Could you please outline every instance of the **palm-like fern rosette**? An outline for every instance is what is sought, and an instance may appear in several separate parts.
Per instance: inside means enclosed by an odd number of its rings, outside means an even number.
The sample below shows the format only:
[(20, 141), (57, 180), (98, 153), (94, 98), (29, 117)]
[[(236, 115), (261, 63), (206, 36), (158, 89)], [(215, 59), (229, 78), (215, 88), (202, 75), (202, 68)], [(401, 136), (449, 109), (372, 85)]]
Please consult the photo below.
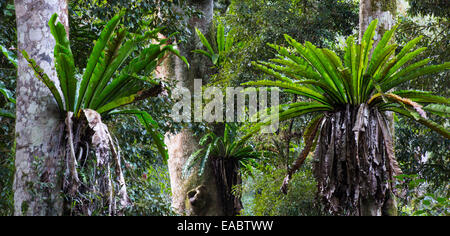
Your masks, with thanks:
[(210, 168), (213, 174), (211, 177), (215, 178), (218, 187), (219, 193), (224, 209), (224, 214), (229, 214), (229, 216), (234, 216), (238, 214), (242, 208), (242, 204), (239, 197), (233, 193), (233, 187), (238, 186), (242, 183), (239, 168), (243, 165), (249, 164), (251, 160), (257, 159), (262, 154), (250, 146), (240, 142), (238, 132), (240, 127), (235, 123), (226, 123), (224, 130), (223, 135), (217, 135), (213, 132), (209, 132), (200, 139), (199, 143), (202, 147), (191, 155), (186, 162), (182, 171), (183, 177), (188, 177), (192, 169), (197, 167), (199, 177), (205, 173), (206, 168)]
[[(418, 37), (409, 42), (396, 54), (397, 44), (390, 43), (397, 26), (386, 32), (374, 48), (374, 39), (377, 20), (373, 20), (363, 36), (360, 44), (356, 44), (353, 37), (349, 37), (346, 42), (345, 54), (343, 60), (331, 50), (318, 48), (309, 42), (302, 44), (285, 34), (285, 39), (291, 47), (286, 47), (269, 44), (279, 53), (278, 57), (268, 62), (253, 62), (254, 66), (277, 79), (247, 82), (243, 85), (254, 86), (279, 87), (287, 93), (298, 95), (307, 100), (279, 105), (279, 120), (281, 121), (312, 113), (316, 114), (307, 127), (304, 133), (305, 148), (291, 168), (283, 184), (284, 192), (291, 176), (301, 165), (310, 151), (316, 148), (315, 167), (319, 185), (319, 191), (329, 204), (329, 208), (335, 212), (345, 212), (338, 206), (350, 206), (368, 199), (376, 199), (376, 204), (382, 205), (393, 186), (385, 187), (383, 183), (392, 182), (392, 177), (401, 172), (394, 158), (392, 136), (389, 130), (389, 125), (384, 112), (389, 111), (414, 119), (449, 139), (450, 133), (448, 129), (428, 119), (426, 112), (448, 117), (450, 113), (449, 99), (425, 91), (409, 90), (394, 90), (399, 86), (410, 81), (418, 79), (425, 75), (442, 72), (450, 68), (450, 61), (440, 65), (430, 65), (430, 58), (410, 63), (427, 48), (413, 49), (422, 37)], [(258, 131), (261, 127), (270, 123), (272, 118), (270, 117), (248, 127), (248, 134), (242, 139), (245, 140)], [(364, 211), (356, 207), (348, 207), (347, 214)]]
[[(426, 118), (426, 111), (435, 114), (446, 117), (450, 114), (450, 99), (435, 95), (430, 92), (414, 90), (405, 90), (391, 91), (400, 85), (410, 81), (418, 79), (425, 75), (442, 72), (450, 68), (450, 61), (440, 65), (428, 65), (431, 59), (427, 58), (418, 62), (407, 64), (427, 49), (424, 47), (411, 51), (420, 40), (421, 36), (407, 43), (399, 53), (395, 55), (395, 51), (398, 45), (390, 43), (397, 27), (386, 32), (371, 54), (377, 21), (375, 19), (370, 25), (364, 35), (360, 44), (355, 44), (353, 36), (348, 38), (343, 61), (331, 50), (317, 48), (309, 42), (301, 44), (286, 34), (285, 38), (293, 49), (271, 44), (269, 45), (279, 53), (278, 57), (270, 62), (253, 62), (254, 66), (278, 80), (262, 80), (243, 83), (248, 86), (267, 86), (283, 88), (285, 92), (302, 96), (309, 102), (298, 102), (280, 105), (280, 119), (284, 120), (301, 115), (314, 112), (334, 111), (347, 105), (358, 106), (365, 103), (371, 107), (376, 107), (381, 111), (393, 111), (414, 119), (441, 134), (446, 138), (450, 138), (450, 131)], [(269, 123), (268, 119), (257, 126)], [(427, 104), (425, 107), (418, 103)]]
[[(78, 75), (75, 66), (73, 56), (64, 26), (60, 22), (56, 23), (57, 14), (53, 15), (49, 22), (51, 32), (56, 42), (54, 53), (57, 74), (59, 80), (60, 90), (28, 54), (24, 50), (22, 53), (33, 69), (37, 77), (49, 88), (55, 99), (61, 112), (73, 112), (75, 118), (79, 117), (83, 109), (91, 109), (102, 115), (107, 114), (135, 114), (152, 135), (163, 157), (167, 158), (167, 153), (164, 149), (163, 136), (157, 133), (157, 125), (147, 112), (133, 110), (125, 111), (117, 111), (116, 109), (144, 98), (148, 91), (159, 89), (159, 82), (151, 77), (158, 64), (167, 52), (171, 52), (177, 55), (187, 64), (187, 60), (179, 54), (173, 45), (167, 43), (168, 39), (158, 39), (157, 35), (163, 28), (158, 28), (147, 32), (143, 35), (133, 35), (123, 28), (118, 27), (124, 13), (113, 17), (106, 25), (95, 44), (82, 75)], [(139, 52), (137, 57), (130, 60), (128, 64), (124, 65), (132, 53), (136, 51), (140, 44), (146, 47)], [(150, 39), (154, 43), (149, 43)]]
[[(60, 22), (56, 23), (57, 14), (53, 15), (49, 22), (49, 26), (56, 43), (54, 50), (54, 57), (59, 86), (45, 74), (42, 68), (24, 51), (21, 52), (38, 79), (42, 81), (51, 92), (58, 106), (62, 116), (66, 115), (67, 146), (65, 155), (66, 167), (63, 186), (64, 191), (76, 204), (76, 210), (84, 214), (98, 203), (77, 197), (79, 193), (84, 194), (99, 188), (96, 183), (101, 186), (99, 201), (108, 205), (108, 214), (118, 214), (127, 207), (129, 203), (124, 176), (121, 167), (121, 160), (120, 153), (117, 149), (106, 125), (102, 123), (102, 116), (108, 114), (113, 115), (118, 114), (135, 115), (139, 121), (147, 130), (164, 160), (168, 158), (163, 135), (159, 132), (157, 124), (147, 112), (138, 110), (117, 110), (123, 106), (159, 94), (162, 89), (162, 85), (152, 77), (154, 71), (167, 52), (171, 52), (175, 54), (188, 64), (186, 59), (165, 39), (158, 39), (157, 35), (163, 28), (158, 28), (147, 32), (142, 35), (135, 35), (118, 26), (124, 13), (115, 16), (106, 24), (94, 46), (82, 75), (77, 73), (69, 41), (64, 27)], [(90, 151), (95, 153), (97, 170), (91, 182), (81, 181), (78, 175), (79, 171), (87, 171), (85, 166)], [(116, 210), (115, 193), (120, 199)], [(117, 188), (113, 187), (113, 179), (117, 180)], [(134, 58), (129, 58), (134, 52), (138, 55)], [(115, 167), (114, 173), (110, 172), (111, 166)], [(140, 45), (142, 50), (136, 51)]]

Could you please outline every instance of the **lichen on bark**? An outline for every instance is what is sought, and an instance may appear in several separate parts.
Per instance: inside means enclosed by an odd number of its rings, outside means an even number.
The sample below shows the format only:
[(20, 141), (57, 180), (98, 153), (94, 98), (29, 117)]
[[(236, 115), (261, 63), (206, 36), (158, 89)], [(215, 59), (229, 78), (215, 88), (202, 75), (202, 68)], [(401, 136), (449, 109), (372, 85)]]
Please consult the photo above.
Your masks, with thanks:
[[(64, 147), (63, 132), (64, 122), (61, 118), (55, 101), (46, 86), (34, 77), (33, 70), (29, 67), (27, 62), (21, 55), (20, 51), (25, 50), (41, 67), (51, 80), (59, 84), (54, 70), (53, 51), (55, 43), (47, 23), (54, 13), (58, 13), (60, 20), (66, 27), (68, 23), (67, 4), (65, 0), (38, 1), (16, 0), (15, 4), (18, 42), (18, 67), (16, 115), (16, 156), (15, 163), (16, 171), (13, 185), (16, 215), (60, 215), (62, 211), (61, 184), (60, 173), (62, 159), (64, 155)], [(39, 172), (33, 163), (37, 159), (42, 159), (42, 168)], [(45, 187), (39, 188), (29, 184), (30, 182)]]
[(376, 34), (374, 38), (375, 42), (374, 45), (376, 45), (386, 31), (390, 29), (394, 26), (395, 22), (396, 15), (397, 9), (397, 4), (396, 0), (360, 0), (359, 29), (359, 39), (361, 40), (363, 34), (372, 20), (378, 19), (379, 22), (377, 28)]

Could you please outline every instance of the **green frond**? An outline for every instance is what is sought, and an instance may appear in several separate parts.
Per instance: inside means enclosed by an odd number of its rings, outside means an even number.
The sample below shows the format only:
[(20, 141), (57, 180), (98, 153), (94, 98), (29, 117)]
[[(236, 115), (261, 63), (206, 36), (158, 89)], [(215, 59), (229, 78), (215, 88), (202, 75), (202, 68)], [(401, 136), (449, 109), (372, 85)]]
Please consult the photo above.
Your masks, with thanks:
[(415, 113), (414, 111), (410, 111), (402, 108), (396, 107), (390, 107), (384, 110), (386, 110), (393, 111), (399, 114), (417, 121), (418, 122), (422, 124), (445, 137), (445, 138), (450, 139), (450, 131), (444, 127), (428, 119), (426, 119), (421, 116), (417, 114), (413, 114)]
[(396, 57), (398, 58), (402, 58), (395, 63), (395, 64), (388, 72), (384, 77), (387, 78), (389, 78), (392, 74), (396, 72), (404, 65), (416, 57), (428, 48), (425, 47), (422, 47), (410, 53), (409, 53), (402, 57)]
[(202, 54), (206, 56), (212, 60), (212, 54), (210, 54), (210, 53), (200, 49), (195, 49), (197, 50), (193, 50), (192, 52)]
[(225, 30), (223, 25), (221, 24), (219, 24), (217, 30), (217, 40), (218, 52), (224, 52), (225, 50)]
[(204, 146), (209, 139), (214, 139), (214, 135), (215, 136), (213, 133), (209, 133), (205, 135), (199, 140), (199, 145), (203, 146), (203, 144)]
[(422, 108), (424, 109), (424, 110), (437, 115), (440, 116), (447, 118), (450, 118), (450, 106), (439, 104), (430, 104)]
[(374, 76), (377, 72), (377, 71), (381, 70), (384, 65), (386, 65), (391, 56), (395, 53), (395, 49), (396, 49), (398, 45), (394, 44), (392, 44), (383, 49), (377, 56), (373, 56), (370, 64), (367, 70), (366, 74), (370, 76)]
[(327, 97), (326, 97), (320, 93), (312, 89), (302, 86), (291, 83), (284, 82), (280, 81), (262, 80), (258, 81), (253, 81), (241, 84), (247, 86), (266, 86), (277, 87), (285, 89), (287, 89), (287, 92), (290, 92), (313, 99), (320, 102), (324, 104), (332, 104)]
[(14, 96), (12, 92), (6, 88), (5, 84), (1, 81), (0, 82), (0, 93), (4, 95), (8, 101), (13, 103), (16, 104), (16, 99), (15, 101)]
[(196, 163), (201, 156), (200, 154), (205, 151), (203, 150), (205, 149), (199, 149), (190, 155), (183, 167), (182, 172), (183, 177), (187, 177), (190, 175), (190, 171), (192, 168)]
[(188, 61), (185, 57), (181, 55), (179, 51), (176, 49), (175, 49), (173, 45), (169, 45), (165, 46), (165, 48), (163, 48), (162, 52), (164, 52), (164, 50), (167, 50), (173, 53), (174, 54), (180, 59), (184, 62), (188, 69), (190, 68), (190, 65)]
[[(443, 64), (437, 65), (431, 65), (420, 67), (422, 68), (417, 68), (417, 67), (425, 62), (425, 60), (412, 65), (411, 64), (411, 68), (416, 68), (418, 69), (416, 69), (410, 72), (411, 73), (404, 72), (400, 75), (394, 76), (392, 77), (387, 81), (381, 85), (383, 91), (387, 91), (405, 82), (414, 80), (420, 78), (420, 77), (425, 75), (434, 74), (450, 69), (450, 62), (447, 62)], [(404, 70), (408, 70), (408, 67), (407, 69)]]
[(16, 117), (14, 113), (7, 111), (3, 109), (0, 109), (0, 117), (7, 117), (5, 118), (15, 119)]
[(195, 30), (203, 45), (208, 51), (212, 56), (215, 53), (211, 45), (204, 35), (203, 34), (198, 28), (195, 28)]
[(101, 33), (99, 38), (95, 44), (93, 49), (89, 57), (87, 64), (86, 69), (84, 73), (80, 84), (78, 100), (74, 111), (75, 115), (78, 114), (79, 109), (80, 109), (82, 104), (85, 99), (86, 92), (95, 69), (102, 55), (104, 56), (104, 50), (113, 34), (121, 19), (124, 13), (122, 13), (113, 17), (107, 24)]
[[(288, 93), (296, 94), (315, 101), (323, 107), (316, 107), (312, 104), (306, 105), (297, 103), (280, 105), (279, 117), (268, 116), (256, 124), (252, 124), (245, 127), (246, 135), (242, 138), (243, 142), (275, 119), (284, 120), (297, 117), (308, 113), (332, 111), (344, 105), (357, 105), (366, 103), (371, 106), (377, 106), (380, 110), (398, 109), (422, 123), (431, 127), (436, 131), (445, 134), (445, 132), (426, 119), (426, 111), (447, 117), (449, 99), (423, 91), (405, 90), (386, 93), (401, 84), (418, 78), (422, 76), (441, 72), (450, 69), (450, 61), (440, 65), (426, 65), (430, 62), (429, 58), (410, 64), (416, 58), (427, 48), (412, 49), (421, 41), (421, 36), (407, 43), (396, 56), (395, 52), (398, 46), (391, 42), (398, 25), (386, 32), (371, 53), (374, 43), (377, 20), (373, 20), (358, 45), (353, 37), (347, 38), (344, 56), (341, 58), (328, 49), (320, 49), (309, 42), (301, 44), (288, 35), (284, 35), (289, 46), (285, 47), (272, 44), (267, 44), (278, 53), (277, 57), (269, 62), (252, 62), (255, 67), (268, 75), (275, 77), (277, 81), (265, 80), (248, 82), (241, 85), (256, 86), (277, 87)], [(446, 105), (429, 105), (424, 108), (420, 103), (438, 103)]]
[(364, 56), (363, 54), (365, 69), (367, 69), (367, 65), (369, 61), (369, 56), (371, 51), (373, 47), (374, 40), (373, 39), (376, 33), (377, 23), (378, 25), (378, 19), (376, 19), (371, 22), (363, 35), (361, 43), (361, 46), (364, 42)]
[(135, 115), (136, 117), (139, 121), (144, 127), (152, 138), (159, 152), (163, 158), (165, 162), (168, 160), (168, 152), (166, 148), (166, 146), (164, 142), (164, 136), (158, 130), (159, 126), (158, 125), (153, 119), (151, 115), (144, 111), (136, 110), (123, 110), (119, 111), (115, 111), (108, 114), (115, 115), (121, 114), (130, 115)]
[(372, 68), (372, 63), (375, 63), (376, 59), (382, 57), (381, 55), (385, 53), (386, 48), (390, 46), (388, 46), (389, 43), (392, 39), (396, 30), (397, 30), (398, 26), (399, 25), (395, 25), (392, 29), (385, 32), (381, 39), (376, 46), (372, 54), (372, 58), (369, 65), (369, 68)]
[[(129, 87), (133, 87), (138, 84), (136, 84), (136, 79), (140, 77), (136, 75), (144, 70), (148, 70), (152, 71), (156, 66), (157, 60), (163, 56), (166, 50), (170, 50), (170, 47), (165, 46), (161, 49), (159, 45), (154, 44), (141, 51), (138, 57), (134, 59), (120, 71), (120, 74), (107, 85), (105, 87), (103, 90), (98, 90), (99, 94), (94, 97), (91, 105), (89, 106), (93, 109), (97, 109), (101, 107), (114, 100), (119, 99), (124, 96), (130, 96), (132, 91)], [(140, 89), (135, 89), (136, 93)]]
[(55, 12), (52, 16), (49, 22), (50, 31), (53, 36), (55, 40), (55, 45), (54, 52), (55, 62), (58, 79), (59, 79), (62, 96), (64, 98), (65, 106), (65, 111), (73, 111), (75, 107), (77, 92), (78, 81), (75, 77), (75, 65), (73, 55), (70, 48), (70, 43), (67, 36), (65, 28), (61, 22), (55, 23), (58, 16)]
[(430, 92), (414, 90), (401, 90), (397, 91), (391, 92), (402, 97), (408, 98), (415, 102), (426, 103), (433, 103), (450, 104), (450, 99), (443, 97), (435, 95), (434, 95)]
[(396, 57), (399, 59), (401, 59), (413, 48), (418, 44), (423, 37), (424, 36), (420, 36), (410, 41), (404, 46), (400, 52)]
[(136, 95), (130, 95), (132, 96), (124, 97), (119, 97), (118, 99), (114, 100), (103, 106), (97, 109), (97, 111), (100, 115), (101, 114), (108, 112), (117, 108), (131, 103), (134, 101), (135, 101)]
[(43, 70), (40, 66), (38, 66), (34, 60), (30, 58), (27, 52), (23, 50), (22, 53), (24, 57), (27, 61), (29, 65), (33, 70), (36, 77), (43, 82), (50, 91), (55, 99), (58, 105), (58, 107), (61, 112), (65, 111), (63, 101), (59, 92), (55, 84), (48, 76)]
[(136, 45), (137, 44), (135, 40), (129, 40), (123, 46), (122, 43), (127, 35), (127, 31), (121, 28), (112, 38), (108, 43), (105, 49), (102, 53), (98, 63), (94, 70), (92, 78), (88, 86), (85, 97), (85, 106), (89, 108), (94, 108), (94, 103), (95, 99), (111, 80), (113, 76), (118, 69), (134, 50)]
[(17, 58), (15, 54), (7, 49), (2, 45), (0, 45), (0, 49), (3, 55), (7, 58), (10, 63), (14, 65), (15, 68), (17, 68)]
[(212, 143), (206, 147), (206, 151), (200, 163), (198, 174), (199, 176), (203, 175), (206, 165), (210, 157), (210, 154), (213, 148), (214, 147)]
[(235, 36), (235, 31), (233, 27), (228, 33), (225, 40), (226, 40), (225, 45), (225, 52), (229, 52), (234, 44)]

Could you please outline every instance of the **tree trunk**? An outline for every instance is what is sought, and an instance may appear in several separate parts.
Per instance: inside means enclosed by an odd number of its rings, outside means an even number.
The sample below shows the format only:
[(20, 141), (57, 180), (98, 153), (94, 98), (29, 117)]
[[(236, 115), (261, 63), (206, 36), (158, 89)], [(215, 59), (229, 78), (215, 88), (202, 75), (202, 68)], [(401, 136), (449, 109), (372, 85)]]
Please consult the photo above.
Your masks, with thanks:
[(370, 108), (363, 104), (358, 107), (348, 105), (345, 109), (328, 114), (322, 124), (317, 147), (315, 153), (314, 174), (318, 182), (319, 194), (327, 210), (334, 214), (347, 215), (379, 215), (388, 214), (385, 208), (391, 204), (391, 195), (393, 191), (393, 177), (400, 171), (393, 155), (393, 145), (385, 117), (375, 108)]
[[(178, 214), (187, 215), (223, 215), (220, 198), (210, 162), (202, 176), (198, 176), (196, 169), (192, 173), (189, 177), (182, 176), (182, 170), (187, 160), (192, 153), (198, 149), (198, 137), (194, 136), (193, 130), (186, 128), (176, 134), (166, 134), (165, 142), (168, 148), (169, 158), (168, 163), (171, 183), (172, 195), (172, 206)], [(184, 44), (179, 44), (178, 48), (181, 54), (187, 58), (190, 64), (190, 69), (188, 70), (184, 63), (178, 58), (174, 56), (167, 58), (159, 70), (160, 77), (169, 78), (175, 78), (179, 86), (189, 89), (192, 95), (194, 94), (194, 79), (202, 79), (203, 83), (207, 82), (211, 73), (210, 65), (202, 55), (192, 53), (192, 50), (202, 47), (200, 41), (195, 34), (194, 26), (204, 32), (209, 32), (213, 18), (213, 0), (191, 0), (187, 2), (191, 7), (204, 14), (201, 18), (193, 17), (188, 20), (189, 29), (192, 33)]]
[(376, 32), (374, 39), (375, 40), (373, 50), (381, 39), (381, 38), (386, 31), (391, 29), (395, 24), (395, 20), (397, 9), (397, 4), (396, 0), (360, 0), (359, 27), (359, 40), (361, 41), (363, 35), (365, 31), (369, 25), (373, 20), (378, 19), (378, 24)]
[[(369, 25), (372, 20), (378, 19), (378, 25), (375, 33), (373, 51), (378, 43), (381, 39), (385, 32), (389, 30), (394, 26), (396, 22), (397, 8), (397, 0), (360, 0), (359, 29), (360, 27), (359, 36), (360, 42), (365, 31)], [(395, 134), (393, 112), (386, 112), (386, 116), (388, 120), (388, 124), (392, 138)], [(395, 197), (390, 193), (389, 204), (390, 209), (386, 209), (387, 212), (396, 213), (396, 206)]]
[(57, 85), (59, 84), (54, 66), (53, 53), (55, 42), (50, 32), (48, 22), (53, 13), (58, 13), (60, 21), (68, 28), (68, 21), (67, 2), (63, 0), (37, 0), (33, 1), (15, 0), (15, 6), (17, 22), (18, 54), (18, 66), (16, 118), (16, 155), (15, 166), (16, 170), (13, 188), (14, 196), (15, 215), (62, 215), (63, 201), (61, 197), (62, 186), (61, 171), (65, 149), (64, 134), (64, 118), (60, 116), (57, 105), (48, 88), (40, 81), (36, 77), (26, 61), (22, 56), (21, 51), (25, 50)]

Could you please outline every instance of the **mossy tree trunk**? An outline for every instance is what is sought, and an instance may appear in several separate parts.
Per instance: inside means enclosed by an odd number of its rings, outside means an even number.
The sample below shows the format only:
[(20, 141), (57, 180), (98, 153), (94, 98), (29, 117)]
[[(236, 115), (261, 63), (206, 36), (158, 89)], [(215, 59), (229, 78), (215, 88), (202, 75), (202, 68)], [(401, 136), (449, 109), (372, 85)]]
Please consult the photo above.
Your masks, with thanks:
[(16, 137), (16, 153), (15, 166), (16, 170), (13, 188), (14, 192), (14, 199), (15, 215), (61, 215), (63, 210), (63, 200), (61, 196), (62, 186), (62, 165), (65, 152), (64, 129), (64, 118), (60, 116), (57, 105), (48, 88), (34, 76), (33, 70), (28, 66), (28, 62), (21, 56), (21, 51), (25, 50), (57, 85), (59, 84), (54, 66), (53, 53), (55, 42), (50, 32), (48, 22), (53, 13), (58, 13), (60, 20), (68, 30), (68, 16), (66, 0), (35, 0), (31, 1), (15, 0), (18, 46), (18, 63), (16, 121), (15, 133)]

